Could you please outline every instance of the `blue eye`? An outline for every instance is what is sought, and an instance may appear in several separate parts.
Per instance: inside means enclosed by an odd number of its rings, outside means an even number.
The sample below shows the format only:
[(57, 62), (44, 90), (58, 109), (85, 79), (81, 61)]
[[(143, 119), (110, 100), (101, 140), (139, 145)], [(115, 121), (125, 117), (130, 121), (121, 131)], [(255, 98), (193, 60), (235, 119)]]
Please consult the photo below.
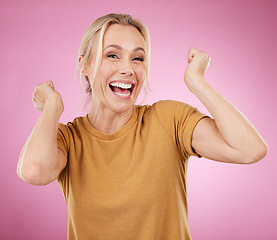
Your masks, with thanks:
[(142, 61), (143, 63), (144, 59), (145, 58), (139, 57), (137, 57), (132, 60), (137, 61)]
[(119, 57), (115, 54), (108, 54), (107, 57), (110, 58), (114, 58), (115, 59)]

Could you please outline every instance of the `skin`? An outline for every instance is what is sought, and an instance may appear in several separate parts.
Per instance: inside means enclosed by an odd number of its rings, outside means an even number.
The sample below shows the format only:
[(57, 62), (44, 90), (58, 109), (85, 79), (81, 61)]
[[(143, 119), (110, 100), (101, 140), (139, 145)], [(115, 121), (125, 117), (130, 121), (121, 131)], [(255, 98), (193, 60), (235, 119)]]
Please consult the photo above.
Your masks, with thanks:
[[(131, 26), (123, 26), (118, 24), (114, 24), (109, 27), (105, 33), (103, 45), (103, 56), (99, 71), (93, 86), (92, 103), (89, 114), (89, 118), (93, 126), (100, 131), (109, 134), (111, 134), (117, 131), (131, 118), (134, 104), (136, 99), (138, 96), (146, 76), (145, 53), (145, 42), (142, 36), (137, 29)], [(108, 84), (116, 81), (135, 84), (134, 87), (131, 98), (123, 98), (113, 93)], [(88, 67), (85, 69), (84, 74), (90, 77), (93, 75), (94, 69), (95, 58), (98, 45), (96, 44), (92, 51), (92, 59)], [(79, 60), (81, 68), (82, 62), (82, 57)]]
[(267, 153), (267, 145), (263, 139), (251, 123), (247, 120), (245, 116), (208, 84), (204, 77), (204, 75), (210, 63), (210, 58), (206, 53), (194, 48), (190, 48), (188, 58), (188, 65), (184, 77), (185, 83), (189, 89), (204, 105), (212, 115), (213, 119), (206, 118), (199, 121), (194, 130), (192, 140), (192, 145), (196, 152), (208, 159), (224, 162), (244, 164), (254, 163), (264, 158)]
[[(196, 152), (206, 158), (218, 161), (233, 163), (252, 163), (260, 160), (267, 154), (267, 145), (259, 134), (249, 121), (231, 104), (212, 88), (205, 79), (204, 76), (211, 58), (205, 53), (195, 48), (189, 48), (188, 63), (184, 78), (185, 83), (191, 92), (196, 95), (209, 111), (213, 118), (205, 118), (199, 121), (194, 130), (192, 140), (192, 145)], [(100, 131), (109, 134), (115, 133), (131, 118), (135, 101), (141, 89), (146, 74), (145, 57), (145, 43), (139, 32), (134, 27), (115, 24), (108, 28), (104, 37), (104, 49), (99, 71), (93, 85), (92, 106), (89, 113), (89, 118), (93, 126)], [(53, 83), (49, 81), (37, 86), (32, 97), (35, 106), (42, 114), (25, 144), (20, 155), (17, 171), (19, 176), (28, 183), (36, 185), (45, 185), (55, 180), (66, 165), (66, 157), (57, 147), (57, 132), (59, 120), (64, 108), (61, 96), (54, 88)], [(110, 89), (109, 84), (115, 81), (135, 84), (132, 97), (124, 98), (118, 96)], [(89, 77), (93, 75), (97, 44), (92, 49), (92, 60), (84, 69), (83, 74)], [(80, 56), (79, 60), (80, 68), (84, 65)]]

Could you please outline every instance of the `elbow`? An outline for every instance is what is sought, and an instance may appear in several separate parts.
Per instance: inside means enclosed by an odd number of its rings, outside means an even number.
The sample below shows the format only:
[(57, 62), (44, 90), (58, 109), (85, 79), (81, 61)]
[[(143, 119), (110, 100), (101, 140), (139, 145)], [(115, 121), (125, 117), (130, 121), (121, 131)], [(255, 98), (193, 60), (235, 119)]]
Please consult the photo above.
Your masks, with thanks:
[(252, 163), (257, 162), (263, 159), (267, 155), (268, 149), (268, 145), (264, 142), (263, 142), (258, 146), (260, 147), (257, 147), (256, 155), (254, 160), (256, 160)]
[(252, 164), (257, 162), (261, 160), (266, 156), (268, 151), (268, 147), (266, 143), (264, 141), (258, 144), (257, 144), (248, 150), (247, 155), (244, 159), (246, 160), (242, 163), (248, 164)]
[(48, 184), (49, 182), (44, 180), (41, 168), (35, 164), (28, 164), (27, 166), (25, 165), (22, 166), (17, 170), (18, 176), (26, 182), (32, 185), (35, 185), (40, 186)]

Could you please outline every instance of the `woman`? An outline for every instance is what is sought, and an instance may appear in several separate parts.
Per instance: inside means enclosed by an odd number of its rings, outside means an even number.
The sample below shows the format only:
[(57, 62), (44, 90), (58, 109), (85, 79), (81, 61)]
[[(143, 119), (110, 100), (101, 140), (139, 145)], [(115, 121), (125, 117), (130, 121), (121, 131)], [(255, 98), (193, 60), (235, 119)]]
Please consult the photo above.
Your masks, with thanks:
[(188, 58), (188, 66), (185, 72), (185, 83), (192, 93), (196, 95), (209, 111), (213, 118), (208, 117), (186, 104), (173, 101), (161, 101), (149, 106), (136, 106), (135, 101), (141, 90), (143, 84), (147, 85), (150, 46), (147, 29), (141, 22), (128, 15), (111, 14), (97, 19), (89, 28), (83, 40), (79, 53), (79, 64), (81, 73), (89, 83), (88, 91), (91, 95), (91, 109), (86, 117), (80, 117), (65, 125), (59, 123), (60, 116), (63, 111), (63, 104), (60, 94), (54, 90), (53, 82), (47, 82), (37, 86), (34, 92), (33, 102), (42, 114), (22, 150), (18, 166), (18, 175), (29, 184), (44, 185), (57, 179), (64, 194), (68, 209), (68, 239), (184, 239), (191, 239), (188, 226), (186, 191), (186, 174), (188, 159), (191, 155), (224, 162), (247, 164), (257, 162), (267, 154), (267, 145), (252, 125), (241, 113), (214, 90), (203, 78), (211, 58), (205, 53), (190, 47)]

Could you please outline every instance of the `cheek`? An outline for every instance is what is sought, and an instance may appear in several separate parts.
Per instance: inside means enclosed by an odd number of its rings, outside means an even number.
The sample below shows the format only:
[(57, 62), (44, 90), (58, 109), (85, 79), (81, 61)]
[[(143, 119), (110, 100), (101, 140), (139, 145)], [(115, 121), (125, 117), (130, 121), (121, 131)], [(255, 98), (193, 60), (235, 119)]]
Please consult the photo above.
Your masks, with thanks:
[(144, 79), (145, 81), (146, 75), (146, 70), (145, 66), (138, 66), (136, 69), (136, 74), (138, 79), (137, 80), (141, 83), (143, 83)]
[(113, 75), (113, 74), (115, 70), (113, 65), (112, 67), (112, 65), (105, 62), (102, 62), (100, 66), (97, 78), (99, 79), (102, 84), (105, 84), (109, 78)]

